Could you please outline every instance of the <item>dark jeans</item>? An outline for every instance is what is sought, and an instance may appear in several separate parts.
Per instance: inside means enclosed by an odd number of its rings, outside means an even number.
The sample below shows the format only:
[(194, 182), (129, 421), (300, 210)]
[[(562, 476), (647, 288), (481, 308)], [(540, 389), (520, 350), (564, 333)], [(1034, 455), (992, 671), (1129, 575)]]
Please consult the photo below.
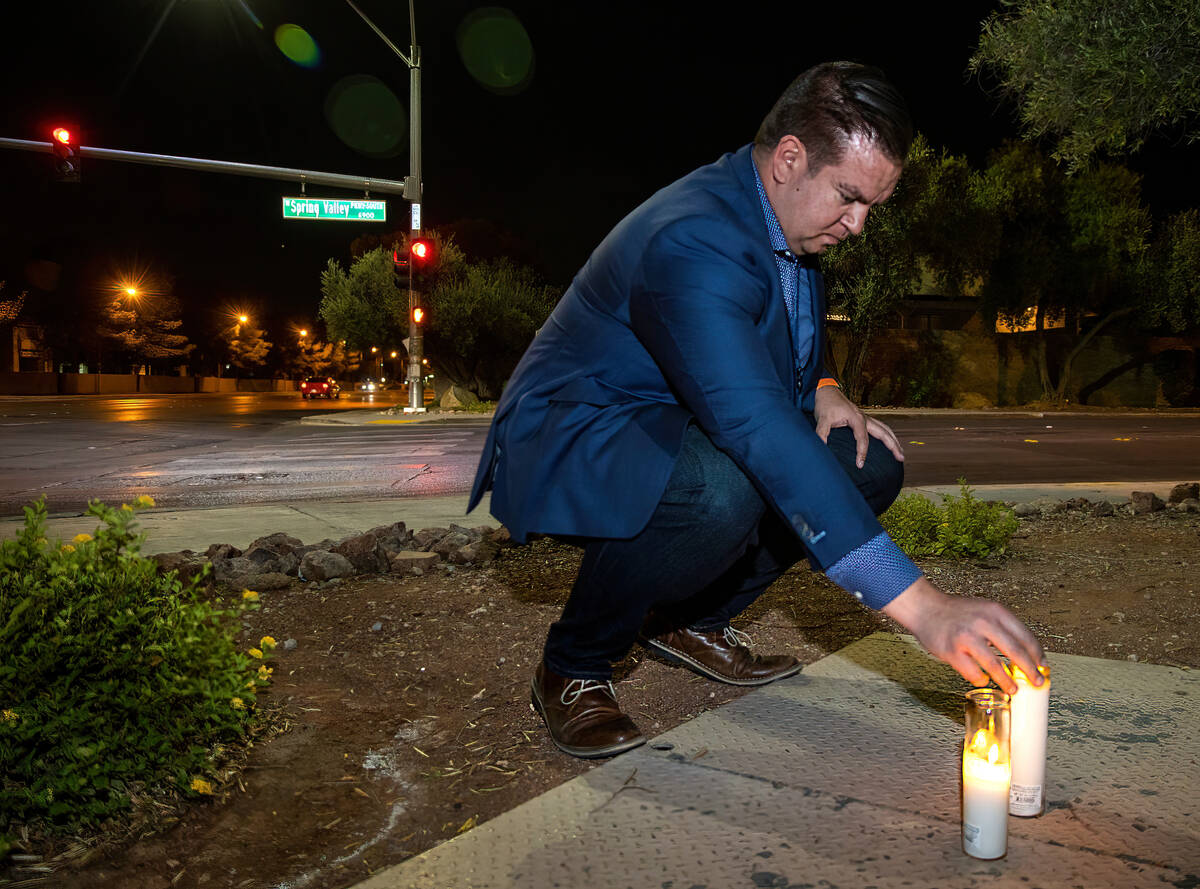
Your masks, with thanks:
[[(740, 468), (695, 425), (689, 428), (665, 493), (646, 527), (635, 538), (576, 541), (584, 547), (583, 562), (561, 618), (551, 626), (543, 655), (550, 670), (571, 678), (606, 680), (612, 676), (612, 664), (627, 654), (651, 609), (672, 625), (706, 629), (723, 628), (807, 552), (792, 530), (770, 509)], [(855, 467), (855, 442), (849, 428), (832, 429), (827, 444), (877, 515), (894, 501), (903, 484), (903, 467), (880, 442), (872, 437), (864, 469)]]

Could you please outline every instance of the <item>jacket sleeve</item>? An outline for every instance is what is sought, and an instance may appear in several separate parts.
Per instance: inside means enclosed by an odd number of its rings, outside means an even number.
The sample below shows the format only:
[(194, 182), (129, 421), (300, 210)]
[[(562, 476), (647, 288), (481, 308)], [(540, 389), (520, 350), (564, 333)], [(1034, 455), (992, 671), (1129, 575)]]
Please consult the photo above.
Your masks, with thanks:
[(742, 468), (772, 508), (796, 531), (822, 571), (883, 531), (873, 513), (801, 409), (793, 403), (792, 392), (772, 360), (759, 320), (765, 311), (774, 267), (764, 267), (769, 253), (753, 250), (733, 224), (722, 228), (712, 220), (682, 219), (659, 232), (643, 254), (641, 271), (630, 294), (630, 322), (636, 336), (652, 356), (682, 405), (692, 412), (703, 431)]

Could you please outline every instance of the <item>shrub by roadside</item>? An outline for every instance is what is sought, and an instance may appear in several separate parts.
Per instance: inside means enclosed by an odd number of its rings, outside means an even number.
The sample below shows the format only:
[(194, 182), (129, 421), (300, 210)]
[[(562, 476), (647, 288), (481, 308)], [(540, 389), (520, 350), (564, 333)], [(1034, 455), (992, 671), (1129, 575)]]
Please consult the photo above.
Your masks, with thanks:
[(897, 499), (881, 518), (882, 525), (901, 549), (911, 557), (948, 556), (963, 558), (983, 558), (1004, 553), (1019, 523), (1012, 509), (1002, 503), (978, 500), (964, 479), (959, 479), (960, 495), (945, 495), (941, 507), (919, 494), (908, 494)]
[(101, 521), (94, 536), (82, 533), (68, 543), (51, 542), (45, 536), (45, 505), (41, 500), (25, 508), (25, 525), (18, 537), (0, 542), (0, 856), (19, 830), (87, 833), (113, 824), (112, 819), (129, 810), (132, 796), (211, 793), (223, 745), (235, 744), (256, 726), (255, 693), (270, 682), (271, 668), (263, 663), (275, 642), (267, 638), (248, 652), (238, 651), (234, 642), (241, 614), (257, 607), (257, 593), (245, 589), (228, 603), (200, 599), (201, 576), (182, 584), (175, 572), (158, 573), (156, 562), (138, 555), (142, 538), (132, 530), (136, 510), (154, 505), (148, 496), (117, 509), (93, 500), (87, 512)]

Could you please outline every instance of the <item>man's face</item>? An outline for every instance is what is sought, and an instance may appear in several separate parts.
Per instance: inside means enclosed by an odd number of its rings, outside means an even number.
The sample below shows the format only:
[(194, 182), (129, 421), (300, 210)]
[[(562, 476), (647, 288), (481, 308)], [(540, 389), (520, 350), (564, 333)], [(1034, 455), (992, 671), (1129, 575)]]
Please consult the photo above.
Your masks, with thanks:
[(861, 232), (870, 208), (887, 200), (897, 184), (902, 167), (888, 158), (871, 142), (856, 137), (846, 144), (841, 161), (825, 165), (812, 175), (803, 144), (790, 135), (782, 139), (769, 160), (774, 189), (768, 189), (768, 193), (790, 249), (797, 254), (818, 254), (852, 234)]

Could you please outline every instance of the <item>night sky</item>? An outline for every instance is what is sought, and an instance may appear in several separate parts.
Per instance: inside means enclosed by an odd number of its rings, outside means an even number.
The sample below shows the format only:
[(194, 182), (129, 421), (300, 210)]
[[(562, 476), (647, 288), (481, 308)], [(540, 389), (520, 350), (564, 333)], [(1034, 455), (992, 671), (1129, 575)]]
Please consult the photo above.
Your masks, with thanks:
[[(793, 76), (818, 61), (847, 58), (881, 65), (907, 95), (918, 127), (933, 143), (982, 163), (988, 150), (1016, 133), (1010, 108), (999, 105), (963, 73), (983, 18), (997, 3), (885, 4), (876, 13), (862, 4), (739, 3), (716, 15), (694, 4), (513, 2), (508, 28), (486, 32), (475, 47), (522, 27), (532, 46), (534, 66), (521, 83), (512, 56), (502, 66), (507, 88), (487, 89), (467, 68), (455, 37), (482, 7), (462, 0), (416, 0), (417, 36), (423, 52), (425, 224), (482, 219), (510, 233), (549, 280), (564, 285), (611, 226), (658, 187), (751, 140), (762, 116)], [(119, 3), (30, 4), (23, 12), (5, 10), (6, 51), (0, 58), (0, 137), (45, 141), (60, 122), (78, 129), (84, 145), (219, 159), (392, 179), (408, 174), (408, 138), (401, 125), (408, 102), (408, 69), (342, 0), (124, 0)], [(53, 183), (50, 155), (0, 149), (6, 211), (0, 231), (0, 279), (21, 282), (32, 259), (64, 263), (63, 287), (95, 294), (117, 273), (149, 266), (168, 274), (192, 313), (246, 305), (265, 315), (266, 324), (312, 323), (319, 300), (319, 271), (332, 256), (346, 263), (353, 237), (407, 227), (407, 203), (390, 196), (388, 225), (281, 220), (279, 198), (300, 193), (295, 184), (206, 173), (163, 170), (84, 158), (82, 185)], [(355, 148), (333, 131), (328, 112), (339, 90), (365, 83), (390, 87), (399, 103), (375, 102), (382, 119), (373, 149)], [(1196, 194), (1187, 166), (1197, 152), (1161, 145), (1133, 164), (1154, 171), (1147, 191), (1157, 210), (1171, 211)], [(356, 1), (404, 52), (410, 43), (406, 2)], [(314, 66), (302, 41), (286, 45), (299, 62), (282, 52), (275, 37), (281, 25), (296, 26), (283, 34), (311, 37), (321, 56)], [(351, 192), (309, 186), (308, 195), (355, 197)]]

